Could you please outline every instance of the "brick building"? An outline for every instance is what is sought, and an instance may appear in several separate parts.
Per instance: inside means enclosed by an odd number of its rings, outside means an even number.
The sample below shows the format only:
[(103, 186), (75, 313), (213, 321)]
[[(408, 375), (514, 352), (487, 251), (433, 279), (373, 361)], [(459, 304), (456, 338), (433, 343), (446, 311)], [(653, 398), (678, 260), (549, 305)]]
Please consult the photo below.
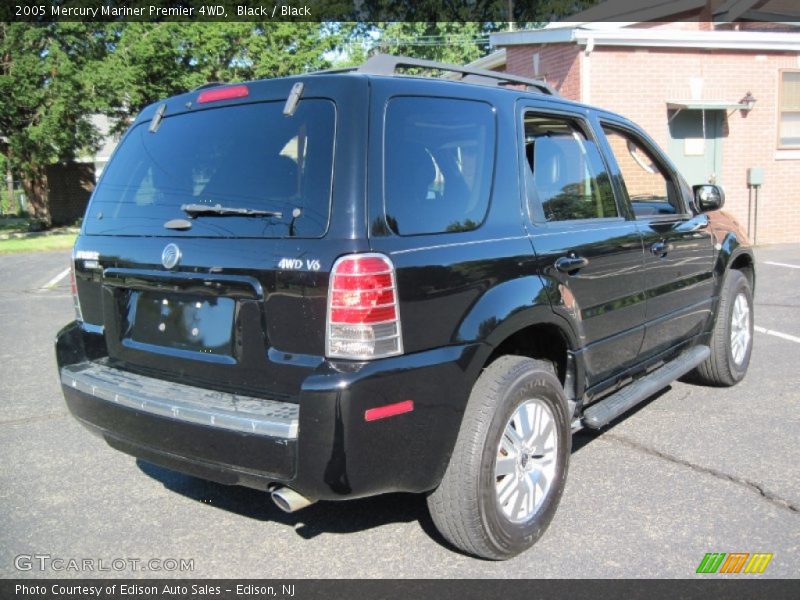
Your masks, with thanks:
[(46, 168), (47, 182), (49, 191), (48, 198), (51, 221), (53, 225), (69, 225), (82, 218), (95, 184), (95, 176), (94, 165), (85, 163), (69, 162), (51, 165)]
[(797, 242), (800, 234), (800, 17), (778, 23), (776, 15), (758, 11), (765, 2), (684, 0), (672, 3), (655, 3), (659, 12), (642, 2), (638, 10), (627, 9), (613, 22), (592, 20), (609, 17), (608, 9), (633, 3), (612, 1), (583, 13), (584, 21), (552, 24), (542, 29), (505, 32), (492, 35), (491, 43), (500, 50), (478, 61), (476, 65), (544, 79), (567, 98), (603, 107), (624, 115), (643, 126), (650, 133), (692, 184), (711, 181), (722, 185), (726, 192), (726, 208), (744, 224), (748, 223), (748, 168), (763, 168), (763, 184), (759, 190), (757, 243)]
[(111, 132), (111, 123), (105, 115), (94, 114), (89, 117), (90, 122), (100, 133), (100, 145), (93, 153), (80, 156), (75, 161), (61, 162), (48, 166), (46, 170), (50, 216), (53, 225), (70, 225), (83, 217), (90, 197), (95, 185), (120, 139), (120, 135)]

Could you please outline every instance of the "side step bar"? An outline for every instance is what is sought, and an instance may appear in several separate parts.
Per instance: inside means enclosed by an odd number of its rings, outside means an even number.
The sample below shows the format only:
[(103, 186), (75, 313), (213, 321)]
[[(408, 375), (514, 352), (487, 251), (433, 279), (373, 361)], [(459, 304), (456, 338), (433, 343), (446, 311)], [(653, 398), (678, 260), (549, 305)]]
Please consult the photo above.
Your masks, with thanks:
[(709, 357), (711, 348), (701, 344), (686, 351), (673, 360), (647, 375), (633, 382), (614, 394), (585, 409), (583, 416), (583, 424), (592, 429), (600, 429), (611, 421), (690, 371)]

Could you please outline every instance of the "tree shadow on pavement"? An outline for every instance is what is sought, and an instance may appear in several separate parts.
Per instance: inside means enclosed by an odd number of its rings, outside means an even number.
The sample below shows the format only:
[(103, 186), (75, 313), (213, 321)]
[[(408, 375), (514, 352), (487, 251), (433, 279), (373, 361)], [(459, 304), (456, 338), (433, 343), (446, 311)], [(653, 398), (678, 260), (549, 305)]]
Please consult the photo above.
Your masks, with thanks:
[(428, 512), (424, 494), (394, 493), (367, 498), (337, 502), (318, 502), (295, 513), (285, 513), (274, 505), (269, 495), (265, 492), (239, 486), (227, 486), (170, 470), (139, 459), (136, 464), (142, 472), (161, 483), (167, 489), (207, 505), (259, 521), (270, 521), (292, 527), (299, 536), (309, 540), (323, 533), (343, 534), (362, 531), (393, 523), (407, 523), (416, 521), (427, 535), (442, 546), (452, 549), (436, 529)]
[[(460, 554), (464, 553), (449, 544), (437, 530), (429, 514), (423, 494), (393, 493), (367, 498), (337, 502), (319, 502), (294, 513), (285, 513), (275, 506), (266, 492), (238, 486), (227, 486), (170, 470), (138, 458), (137, 466), (143, 473), (156, 480), (169, 490), (201, 503), (251, 519), (274, 522), (293, 528), (298, 535), (305, 539), (311, 539), (324, 533), (344, 534), (367, 530), (393, 523), (408, 523), (416, 521), (424, 532), (438, 544)], [(577, 452), (590, 443), (667, 392), (672, 388), (667, 387), (613, 421), (610, 425), (598, 431), (584, 429), (573, 436), (573, 453)]]

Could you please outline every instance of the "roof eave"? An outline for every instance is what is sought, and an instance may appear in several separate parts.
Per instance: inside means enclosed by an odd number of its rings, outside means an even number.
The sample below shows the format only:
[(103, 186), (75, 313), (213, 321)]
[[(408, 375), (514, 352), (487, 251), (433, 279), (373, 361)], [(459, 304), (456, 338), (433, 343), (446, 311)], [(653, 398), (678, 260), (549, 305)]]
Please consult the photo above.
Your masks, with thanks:
[(468, 63), (466, 66), (470, 68), (477, 68), (491, 70), (502, 66), (506, 64), (506, 51), (504, 47), (490, 54)]
[(660, 47), (681, 48), (701, 48), (743, 50), (784, 51), (800, 51), (800, 33), (751, 32), (731, 31), (698, 31), (633, 29), (589, 30), (578, 27), (572, 29), (544, 30), (533, 30), (491, 35), (491, 43), (496, 46), (525, 45), (535, 45), (553, 43), (576, 43), (580, 45), (607, 46)]

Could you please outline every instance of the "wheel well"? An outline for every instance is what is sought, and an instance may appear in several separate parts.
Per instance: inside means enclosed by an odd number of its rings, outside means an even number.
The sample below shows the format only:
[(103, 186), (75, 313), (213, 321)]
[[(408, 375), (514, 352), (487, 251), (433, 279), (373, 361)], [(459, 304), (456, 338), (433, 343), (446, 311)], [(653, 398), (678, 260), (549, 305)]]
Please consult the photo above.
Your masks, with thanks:
[(730, 266), (731, 269), (735, 269), (741, 271), (747, 279), (752, 290), (754, 291), (755, 285), (755, 272), (751, 255), (746, 254), (741, 254), (733, 260)]
[(570, 347), (567, 337), (557, 326), (548, 324), (540, 324), (530, 326), (520, 330), (508, 337), (496, 347), (487, 360), (484, 368), (488, 366), (499, 357), (506, 355), (515, 355), (550, 361), (554, 366), (557, 374), (564, 388), (568, 398), (574, 398), (576, 392), (575, 387), (577, 379), (575, 371), (575, 361), (569, 351)]

